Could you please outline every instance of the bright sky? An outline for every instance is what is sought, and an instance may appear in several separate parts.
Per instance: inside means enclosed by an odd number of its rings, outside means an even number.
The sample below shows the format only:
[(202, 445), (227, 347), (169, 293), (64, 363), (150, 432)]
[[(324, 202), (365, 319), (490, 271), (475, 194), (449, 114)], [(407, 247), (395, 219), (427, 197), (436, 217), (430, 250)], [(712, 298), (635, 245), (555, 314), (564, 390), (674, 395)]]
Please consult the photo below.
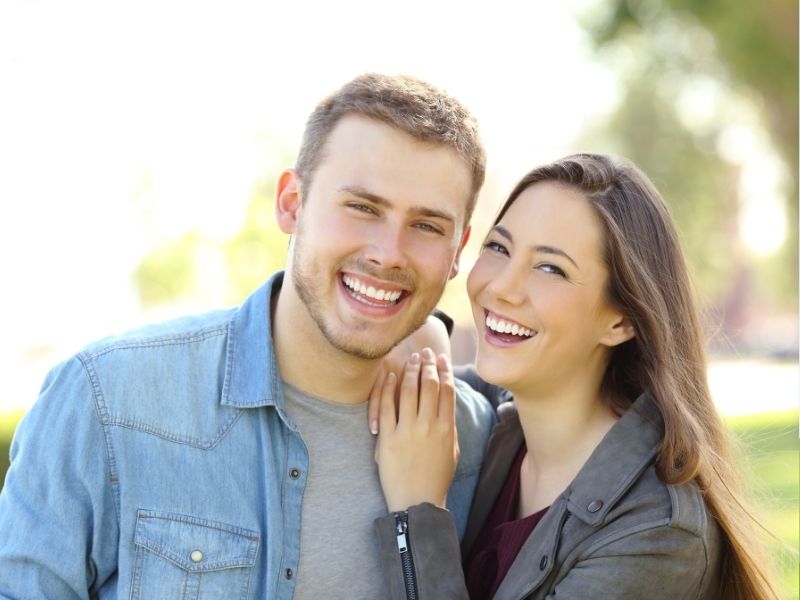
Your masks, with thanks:
[(141, 317), (130, 290), (130, 273), (140, 257), (159, 240), (196, 227), (223, 238), (237, 228), (255, 182), (268, 170), (287, 166), (269, 152), (274, 142), (293, 152), (307, 115), (320, 98), (363, 70), (411, 74), (429, 80), (460, 98), (478, 116), (488, 151), (490, 172), (504, 191), (532, 165), (575, 149), (570, 145), (586, 122), (610, 109), (615, 101), (614, 78), (591, 60), (590, 45), (568, 9), (574, 2), (493, 2), (410, 0), (390, 5), (372, 1), (235, 2), (5, 0), (0, 6), (0, 187), (0, 271), (3, 281), (0, 309), (5, 317), (6, 343), (0, 346), (0, 364), (19, 381), (6, 403), (30, 402), (46, 369), (88, 341), (138, 322)]
[(0, 165), (0, 199), (7, 217), (0, 221), (0, 265), (5, 280), (2, 311), (19, 316), (9, 322), (16, 347), (82, 342), (136, 318), (128, 284), (131, 267), (156, 240), (197, 226), (222, 237), (236, 229), (256, 179), (268, 169), (285, 167), (267, 154), (270, 138), (293, 152), (308, 113), (320, 98), (360, 72), (410, 73), (434, 82), (462, 99), (480, 119), (494, 174), (507, 185), (533, 164), (568, 149), (583, 120), (607, 108), (613, 97), (613, 82), (607, 73), (587, 60), (588, 44), (563, 3), (481, 3), (409, 0), (390, 12), (378, 10), (376, 2), (131, 2), (125, 3), (6, 0), (0, 9)]

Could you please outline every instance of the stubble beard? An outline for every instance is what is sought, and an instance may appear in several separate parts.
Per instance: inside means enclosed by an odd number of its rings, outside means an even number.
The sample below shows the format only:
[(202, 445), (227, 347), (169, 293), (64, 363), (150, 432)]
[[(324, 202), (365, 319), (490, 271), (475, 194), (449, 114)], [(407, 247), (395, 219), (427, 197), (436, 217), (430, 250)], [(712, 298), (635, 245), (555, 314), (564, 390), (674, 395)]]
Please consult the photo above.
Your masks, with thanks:
[[(344, 334), (338, 334), (326, 317), (330, 311), (325, 305), (323, 300), (326, 296), (324, 288), (329, 276), (315, 265), (314, 261), (306, 258), (300, 230), (297, 229), (292, 251), (292, 283), (298, 296), (325, 339), (336, 349), (359, 359), (374, 360), (384, 357), (399, 343), (424, 323), (438, 301), (438, 297), (428, 306), (423, 306), (416, 312), (405, 330), (398, 338), (386, 343), (376, 340), (371, 344)], [(366, 330), (368, 326), (365, 322), (359, 329)]]

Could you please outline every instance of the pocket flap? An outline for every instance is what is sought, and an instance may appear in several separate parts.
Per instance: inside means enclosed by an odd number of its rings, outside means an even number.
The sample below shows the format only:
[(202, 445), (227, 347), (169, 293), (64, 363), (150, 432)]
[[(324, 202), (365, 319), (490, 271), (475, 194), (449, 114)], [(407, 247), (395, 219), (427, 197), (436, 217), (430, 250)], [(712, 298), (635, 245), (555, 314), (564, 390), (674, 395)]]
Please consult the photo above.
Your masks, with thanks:
[(134, 539), (135, 544), (146, 549), (188, 571), (209, 571), (232, 568), (253, 567), (259, 545), (259, 536), (257, 532), (223, 523), (181, 514), (138, 510)]

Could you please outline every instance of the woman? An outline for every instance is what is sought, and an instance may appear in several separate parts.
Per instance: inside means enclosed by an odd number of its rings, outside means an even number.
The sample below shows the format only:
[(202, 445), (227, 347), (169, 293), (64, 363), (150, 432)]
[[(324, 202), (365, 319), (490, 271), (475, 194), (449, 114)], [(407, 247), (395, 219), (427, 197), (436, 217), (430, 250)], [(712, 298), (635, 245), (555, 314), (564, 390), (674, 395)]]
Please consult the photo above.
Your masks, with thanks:
[[(466, 283), (478, 332), (477, 373), (465, 376), (496, 401), (505, 387), (515, 400), (500, 405), (462, 545), (463, 564), (450, 514), (441, 509), (454, 465), (452, 374), (445, 357), (434, 358), (429, 350), (410, 359), (401, 382), (390, 374), (373, 393), (380, 402), (379, 469), (390, 515), (376, 522), (389, 598), (537, 599), (542, 598), (774, 598), (752, 530), (752, 520), (739, 500), (724, 427), (710, 399), (701, 329), (678, 239), (666, 205), (647, 177), (631, 164), (601, 155), (574, 155), (530, 171), (508, 196)], [(399, 384), (398, 416), (392, 399)]]

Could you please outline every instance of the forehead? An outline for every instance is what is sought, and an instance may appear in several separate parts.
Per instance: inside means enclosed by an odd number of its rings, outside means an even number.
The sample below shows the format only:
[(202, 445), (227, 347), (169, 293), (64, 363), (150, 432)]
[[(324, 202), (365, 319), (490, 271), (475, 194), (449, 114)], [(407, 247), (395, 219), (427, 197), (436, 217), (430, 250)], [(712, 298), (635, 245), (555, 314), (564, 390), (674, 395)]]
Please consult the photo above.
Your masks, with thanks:
[(470, 199), (472, 185), (472, 170), (465, 160), (452, 148), (444, 145), (420, 141), (400, 129), (360, 114), (350, 114), (342, 117), (331, 131), (325, 143), (320, 161), (312, 178), (312, 188), (332, 187), (336, 189), (343, 187), (362, 188), (398, 204), (407, 203), (448, 210), (463, 221)]
[(557, 183), (547, 181), (534, 184), (522, 192), (510, 206), (499, 223), (512, 232), (515, 242), (527, 245), (542, 245), (560, 248), (571, 254), (581, 255), (586, 259), (596, 256), (600, 258), (605, 241), (602, 223), (594, 208), (582, 192), (572, 187)]

